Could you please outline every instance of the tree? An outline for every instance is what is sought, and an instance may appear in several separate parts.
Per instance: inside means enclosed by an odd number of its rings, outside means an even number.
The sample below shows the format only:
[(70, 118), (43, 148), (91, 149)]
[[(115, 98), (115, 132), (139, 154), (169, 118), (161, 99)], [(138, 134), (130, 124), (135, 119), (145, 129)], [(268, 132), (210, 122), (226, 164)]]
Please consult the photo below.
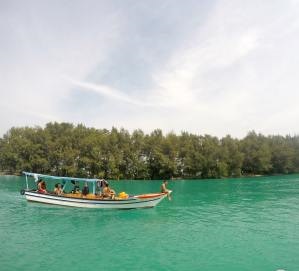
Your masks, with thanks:
[(241, 150), (244, 155), (244, 159), (242, 169), (243, 173), (250, 174), (266, 174), (272, 171), (271, 159), (271, 152), (269, 142), (266, 137), (260, 134), (257, 135), (254, 131), (248, 134), (241, 142)]
[(244, 138), (240, 140), (227, 136), (221, 139), (208, 135), (202, 136), (183, 132), (179, 135), (172, 133), (164, 135), (159, 128), (146, 135), (139, 129), (130, 134), (127, 130), (114, 128), (110, 130), (89, 128), (81, 124), (75, 126), (69, 123), (59, 123), (55, 122), (46, 124), (45, 128), (37, 127), (28, 127), (12, 128), (0, 138), (0, 171), (10, 173), (19, 173), (23, 170), (48, 174), (98, 178), (127, 179), (157, 179), (180, 178), (215, 178), (253, 174), (274, 174), (299, 172), (299, 136), (281, 136), (265, 136), (251, 132)]
[(221, 160), (225, 162), (227, 166), (227, 176), (237, 176), (235, 177), (241, 176), (241, 171), (244, 158), (244, 154), (241, 152), (240, 148), (240, 144), (238, 140), (236, 139), (231, 138), (231, 136), (227, 135), (227, 136), (221, 139), (221, 150), (219, 155)]

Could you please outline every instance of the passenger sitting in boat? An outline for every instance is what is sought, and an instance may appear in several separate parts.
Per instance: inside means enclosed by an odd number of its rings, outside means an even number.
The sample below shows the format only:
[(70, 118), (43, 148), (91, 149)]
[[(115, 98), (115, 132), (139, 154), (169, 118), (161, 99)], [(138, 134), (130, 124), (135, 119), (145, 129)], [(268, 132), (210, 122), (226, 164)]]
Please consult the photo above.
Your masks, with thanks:
[(71, 193), (76, 194), (76, 193), (80, 193), (80, 188), (78, 183), (72, 180), (71, 182), (74, 186), (72, 191), (71, 192)]
[(85, 184), (82, 190), (82, 195), (87, 196), (85, 195), (89, 194), (89, 189), (88, 184), (86, 181)]
[(108, 183), (107, 181), (103, 179), (99, 179), (96, 184), (96, 195), (100, 197), (102, 196), (104, 187), (106, 186), (104, 185)]
[(95, 190), (96, 193), (95, 194), (100, 197), (101, 197), (102, 193), (102, 180), (98, 180), (96, 183), (96, 192)]
[(54, 192), (56, 195), (60, 195), (63, 194), (63, 191), (61, 187), (60, 183), (56, 183), (55, 185)]
[(38, 180), (37, 181), (37, 192), (40, 188), (40, 183), (43, 181), (40, 179)]
[(38, 191), (39, 193), (43, 193), (43, 194), (47, 193), (46, 186), (46, 184), (44, 180), (40, 180), (40, 182), (38, 184)]
[(103, 193), (103, 197), (105, 198), (114, 199), (115, 195), (115, 191), (112, 189), (110, 189), (109, 185), (107, 182), (104, 184)]

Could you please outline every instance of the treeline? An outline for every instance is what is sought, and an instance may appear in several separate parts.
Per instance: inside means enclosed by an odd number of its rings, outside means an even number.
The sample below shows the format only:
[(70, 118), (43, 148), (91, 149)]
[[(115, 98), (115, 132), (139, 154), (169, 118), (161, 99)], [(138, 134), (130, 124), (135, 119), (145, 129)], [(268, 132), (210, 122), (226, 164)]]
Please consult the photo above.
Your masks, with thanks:
[(48, 123), (45, 128), (37, 127), (11, 128), (0, 140), (0, 171), (8, 173), (19, 173), (23, 171), (28, 171), (56, 175), (86, 177), (95, 177), (111, 179), (152, 179), (175, 178), (215, 178), (248, 175), (273, 174), (282, 174), (299, 172), (299, 136), (265, 136), (251, 132), (244, 138), (240, 140), (227, 136), (221, 139), (208, 135), (201, 136), (183, 132), (179, 135), (172, 133), (163, 136), (162, 130), (156, 130), (149, 134), (144, 134), (140, 129), (130, 133), (123, 129), (112, 128), (111, 130), (90, 128), (80, 125), (75, 126), (69, 123)]

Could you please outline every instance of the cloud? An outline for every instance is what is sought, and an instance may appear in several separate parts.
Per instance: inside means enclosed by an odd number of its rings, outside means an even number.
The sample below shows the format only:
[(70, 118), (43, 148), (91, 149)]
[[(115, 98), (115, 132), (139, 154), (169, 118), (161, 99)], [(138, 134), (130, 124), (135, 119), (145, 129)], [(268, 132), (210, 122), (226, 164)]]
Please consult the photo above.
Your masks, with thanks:
[[(206, 103), (208, 97), (210, 105), (217, 102), (218, 97), (213, 97), (214, 88), (222, 89), (215, 81), (209, 82), (206, 77), (221, 70), (227, 69), (248, 56), (252, 51), (258, 48), (259, 35), (257, 29), (238, 29), (242, 26), (235, 25), (233, 34), (231, 23), (226, 23), (226, 17), (233, 16), (229, 10), (222, 15), (219, 14), (219, 10), (226, 9), (225, 5), (216, 8), (216, 11), (212, 12), (203, 26), (197, 26), (197, 28), (189, 33), (189, 39), (185, 39), (181, 46), (174, 51), (168, 62), (163, 68), (155, 71), (153, 77), (156, 83), (156, 87), (153, 91), (156, 95), (160, 95), (162, 99), (173, 105), (188, 110), (192, 109), (209, 111), (210, 106)], [(231, 101), (231, 97), (230, 91), (223, 86), (227, 95)], [(221, 31), (215, 31), (219, 26), (217, 25), (221, 23)], [(234, 94), (237, 101), (242, 96)]]
[(113, 101), (119, 101), (124, 102), (128, 104), (140, 107), (153, 107), (157, 108), (162, 107), (177, 107), (181, 105), (176, 102), (172, 101), (171, 97), (163, 95), (163, 90), (161, 87), (157, 92), (157, 90), (149, 92), (149, 93), (146, 97), (144, 93), (147, 91), (142, 91), (143, 95), (143, 99), (134, 97), (128, 95), (122, 91), (107, 85), (103, 84), (97, 84), (89, 82), (83, 81), (79, 81), (64, 75), (63, 78), (74, 87), (86, 92), (92, 92), (110, 99)]
[(253, 129), (263, 132), (299, 133), (295, 124), (299, 119), (296, 101), (299, 97), (297, 89), (299, 79), (297, 75), (299, 59), (297, 52), (299, 44), (298, 1), (257, 1), (245, 2), (221, 1), (191, 1), (187, 3), (168, 1), (149, 5), (146, 1), (131, 1), (130, 5), (93, 1), (88, 4), (75, 1), (71, 7), (62, 3), (44, 2), (40, 4), (30, 1), (18, 7), (13, 1), (0, 11), (0, 35), (7, 37), (0, 45), (0, 70), (1, 100), (0, 115), (12, 117), (1, 118), (0, 133), (15, 125), (43, 124), (47, 121), (54, 120), (77, 122), (108, 128), (114, 125), (130, 129), (141, 128), (147, 131), (156, 128), (178, 132), (185, 130), (196, 133), (208, 133), (220, 136), (230, 133), (234, 136), (242, 136)]
[(1, 116), (7, 115), (7, 118), (1, 118), (0, 127), (0, 133), (3, 133), (12, 126), (43, 124), (49, 121), (74, 121), (65, 116), (66, 103), (72, 95), (71, 84), (62, 78), (59, 74), (67, 73), (77, 78), (85, 78), (97, 64), (104, 59), (111, 47), (117, 46), (118, 40), (118, 33), (121, 28), (121, 19), (117, 12), (108, 5), (103, 6), (99, 3), (94, 2), (94, 9), (74, 1), (71, 8), (67, 5), (48, 2), (38, 3), (29, 1), (25, 4), (11, 2), (7, 4), (5, 9), (0, 9), (0, 34), (6, 37), (4, 42), (0, 43), (0, 78), (2, 105), (0, 109)]
[(128, 103), (137, 106), (153, 106), (154, 104), (147, 103), (137, 99), (135, 99), (123, 93), (118, 90), (103, 84), (95, 84), (87, 82), (74, 80), (69, 77), (64, 76), (64, 78), (68, 81), (74, 86), (78, 87), (83, 90), (86, 91), (91, 91), (109, 98), (114, 99)]
[[(198, 26), (195, 30), (190, 32), (190, 38), (184, 40), (181, 46), (175, 50), (167, 65), (153, 73), (159, 92), (162, 88), (166, 100), (178, 105), (186, 115), (192, 115), (196, 121), (189, 122), (188, 130), (196, 131), (198, 126), (203, 127), (208, 133), (219, 134), (231, 133), (235, 135), (244, 135), (248, 130), (257, 129), (268, 134), (271, 129), (264, 129), (272, 114), (283, 111), (278, 107), (286, 102), (284, 100), (277, 98), (271, 93), (281, 93), (281, 81), (288, 85), (287, 89), (283, 87), (283, 93), (298, 96), (294, 92), (294, 86), (299, 83), (295, 76), (283, 74), (281, 62), (285, 62), (293, 53), (283, 50), (288, 43), (286, 38), (291, 39), (298, 45), (298, 40), (294, 35), (298, 30), (298, 20), (294, 15), (298, 10), (298, 6), (294, 9), (287, 5), (281, 9), (280, 3), (271, 4), (272, 13), (265, 12), (271, 7), (269, 2), (257, 8), (255, 3), (247, 4), (242, 7), (236, 1), (229, 5), (225, 2), (219, 1), (215, 8), (209, 15), (204, 25)], [(296, 131), (292, 121), (279, 117), (276, 124), (272, 123), (272, 130), (277, 131), (276, 126), (284, 127), (281, 131), (287, 132)], [(287, 72), (297, 69), (297, 64), (287, 61), (291, 65), (287, 68)], [(280, 23), (273, 23), (278, 18)], [(279, 76), (280, 84), (276, 84)], [(297, 113), (292, 119), (297, 118)], [(290, 115), (285, 112), (285, 116)], [(182, 119), (181, 123), (186, 123)]]

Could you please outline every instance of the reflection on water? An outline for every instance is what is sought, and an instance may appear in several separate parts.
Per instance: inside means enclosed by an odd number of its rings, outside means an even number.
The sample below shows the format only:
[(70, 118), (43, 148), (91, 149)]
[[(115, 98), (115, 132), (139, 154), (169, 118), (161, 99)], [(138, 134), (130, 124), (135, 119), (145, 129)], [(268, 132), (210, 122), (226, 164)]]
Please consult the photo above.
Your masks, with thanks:
[[(298, 251), (299, 247), (299, 177), (295, 175), (285, 176), (242, 179), (170, 181), (169, 187), (174, 191), (172, 201), (165, 200), (155, 208), (140, 210), (99, 210), (62, 207), (27, 202), (18, 192), (24, 185), (24, 179), (19, 177), (0, 177), (0, 250), (1, 270), (91, 270), (95, 269), (106, 270), (128, 269), (134, 270), (277, 270), (282, 267), (286, 270), (296, 270), (299, 265)], [(111, 183), (117, 191), (125, 191), (131, 194), (159, 191), (160, 181), (123, 181)]]

